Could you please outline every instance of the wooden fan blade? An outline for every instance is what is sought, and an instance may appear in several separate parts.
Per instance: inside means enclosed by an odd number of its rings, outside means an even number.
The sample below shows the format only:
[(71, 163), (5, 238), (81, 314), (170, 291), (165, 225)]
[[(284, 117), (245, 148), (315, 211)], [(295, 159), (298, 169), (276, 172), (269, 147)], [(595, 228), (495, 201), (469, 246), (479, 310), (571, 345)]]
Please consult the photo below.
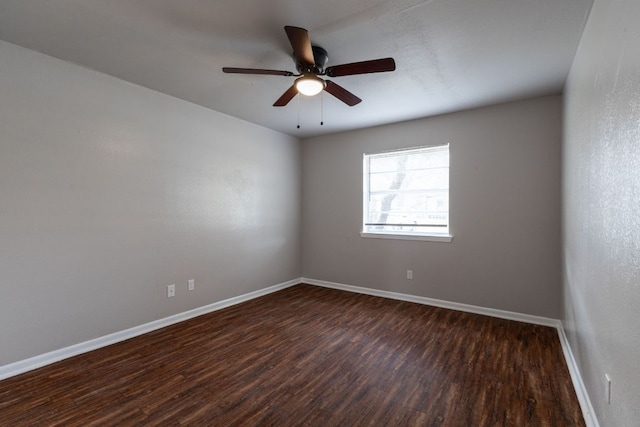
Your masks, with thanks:
[(225, 73), (253, 74), (269, 75), (288, 76), (293, 76), (294, 73), (287, 71), (274, 70), (264, 69), (238, 68), (230, 67), (223, 67), (222, 70)]
[(384, 59), (379, 59), (332, 66), (327, 68), (325, 74), (330, 77), (346, 76), (360, 74), (394, 71), (396, 68), (394, 58), (382, 58)]
[(361, 102), (362, 100), (356, 96), (339, 85), (331, 81), (327, 80), (324, 90), (350, 106), (353, 106)]
[(292, 85), (273, 105), (273, 106), (278, 107), (286, 106), (298, 93), (297, 89), (296, 89), (295, 85)]
[(315, 63), (312, 47), (308, 33), (306, 29), (290, 26), (284, 26), (285, 30), (289, 39), (291, 45), (293, 49), (294, 56), (301, 65), (313, 67)]

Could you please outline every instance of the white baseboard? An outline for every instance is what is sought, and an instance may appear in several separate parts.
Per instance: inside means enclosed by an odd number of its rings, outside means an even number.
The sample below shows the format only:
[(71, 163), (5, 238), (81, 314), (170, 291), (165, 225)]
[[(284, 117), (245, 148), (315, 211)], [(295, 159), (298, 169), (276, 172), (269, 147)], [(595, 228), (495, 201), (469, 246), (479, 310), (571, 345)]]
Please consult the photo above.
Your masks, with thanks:
[(349, 285), (344, 284), (313, 279), (303, 277), (301, 282), (313, 285), (341, 290), (399, 300), (466, 312), (484, 315), (511, 320), (540, 325), (554, 327), (561, 326), (561, 320), (489, 308), (418, 296)]
[(75, 356), (113, 344), (171, 325), (202, 315), (263, 296), (301, 283), (302, 279), (298, 278), (256, 291), (227, 299), (151, 322), (80, 343), (0, 367), (0, 380), (4, 379), (57, 362)]
[(352, 292), (422, 304), (466, 312), (545, 326), (553, 327), (557, 329), (563, 353), (582, 412), (587, 427), (600, 427), (594, 411), (585, 386), (565, 333), (561, 320), (489, 308), (405, 294), (355, 286), (303, 277), (301, 282), (313, 285)]
[(587, 427), (599, 427), (599, 423), (592, 405), (584, 383), (581, 376), (577, 363), (575, 359), (563, 327), (562, 325), (557, 328), (565, 359), (568, 367), (575, 391), (581, 407), (586, 426)]

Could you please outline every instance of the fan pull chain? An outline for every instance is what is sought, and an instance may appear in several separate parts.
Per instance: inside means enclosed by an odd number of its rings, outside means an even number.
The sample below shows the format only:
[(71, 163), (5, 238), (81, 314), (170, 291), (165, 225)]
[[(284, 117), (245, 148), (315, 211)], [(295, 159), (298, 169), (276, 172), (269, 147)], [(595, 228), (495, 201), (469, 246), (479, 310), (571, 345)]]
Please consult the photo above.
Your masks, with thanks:
[(300, 95), (298, 92), (297, 97), (297, 111), (298, 109), (297, 116), (297, 129), (300, 129)]
[(323, 120), (323, 94), (321, 91), (321, 120), (320, 124), (322, 127), (324, 123)]

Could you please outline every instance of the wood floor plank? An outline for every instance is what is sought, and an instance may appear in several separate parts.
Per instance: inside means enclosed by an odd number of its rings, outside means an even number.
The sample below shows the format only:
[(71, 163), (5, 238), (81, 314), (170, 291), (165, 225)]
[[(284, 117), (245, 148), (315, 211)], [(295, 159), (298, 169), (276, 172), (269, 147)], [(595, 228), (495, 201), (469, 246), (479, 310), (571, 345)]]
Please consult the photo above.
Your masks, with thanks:
[(11, 378), (0, 382), (0, 424), (14, 426), (168, 425), (253, 426), (585, 426), (555, 328), (551, 328), (313, 286), (299, 285)]

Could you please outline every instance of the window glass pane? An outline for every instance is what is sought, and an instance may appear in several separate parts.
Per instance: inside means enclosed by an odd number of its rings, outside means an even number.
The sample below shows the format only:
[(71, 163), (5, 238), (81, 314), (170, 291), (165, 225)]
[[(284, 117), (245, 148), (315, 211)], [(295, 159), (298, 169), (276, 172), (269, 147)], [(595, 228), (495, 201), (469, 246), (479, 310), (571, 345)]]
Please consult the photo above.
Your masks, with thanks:
[(448, 233), (449, 191), (449, 154), (448, 145), (435, 147), (406, 150), (402, 151), (369, 155), (365, 155), (365, 190), (364, 231), (373, 232), (431, 233)]

